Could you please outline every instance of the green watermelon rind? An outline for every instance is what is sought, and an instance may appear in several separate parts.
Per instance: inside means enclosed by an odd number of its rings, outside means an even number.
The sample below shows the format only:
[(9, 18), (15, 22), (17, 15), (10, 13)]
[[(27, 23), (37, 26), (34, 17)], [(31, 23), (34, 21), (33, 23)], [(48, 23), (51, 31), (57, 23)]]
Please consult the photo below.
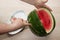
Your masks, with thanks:
[[(43, 34), (46, 35), (46, 32), (45, 29), (42, 27), (42, 25), (40, 25), (41, 23), (38, 17), (38, 15), (36, 14), (36, 10), (33, 11), (29, 14), (29, 16), (28, 16), (28, 20), (31, 23), (31, 20), (33, 20), (34, 21), (33, 19), (35, 18), (35, 21), (37, 21), (38, 22), (39, 26), (35, 27), (36, 26), (36, 24), (33, 25), (33, 27), (30, 27), (30, 29), (33, 31), (34, 34), (34, 31), (35, 31), (35, 34), (39, 36), (43, 36)], [(31, 20), (29, 20), (29, 17)], [(35, 15), (36, 17), (34, 17)], [(39, 34), (37, 34), (38, 32)], [(30, 17), (30, 16), (32, 16)], [(39, 27), (39, 26), (41, 26)], [(38, 28), (40, 28), (38, 29)], [(39, 31), (41, 31), (39, 32)], [(34, 13), (33, 13), (34, 12)], [(32, 17), (32, 18), (31, 17)], [(34, 18), (33, 17), (34, 17)], [(35, 23), (35, 22), (34, 22)], [(34, 27), (34, 28), (33, 28)], [(31, 29), (32, 28), (32, 29)], [(33, 30), (32, 30), (33, 29)], [(37, 29), (37, 30), (36, 29)], [(34, 30), (34, 31), (33, 31)]]
[[(46, 33), (45, 29), (42, 26), (37, 14), (36, 14), (36, 10), (33, 10), (29, 15), (28, 18), (29, 23), (31, 20), (29, 20), (29, 18), (31, 18), (30, 16), (32, 15), (32, 17), (34, 17), (35, 19), (37, 18), (38, 19), (37, 22), (39, 22), (40, 24), (39, 26), (40, 26), (40, 29), (39, 30), (37, 28), (39, 28), (39, 27), (36, 28), (35, 26), (34, 27), (30, 26), (30, 28), (33, 33), (36, 34), (37, 36), (45, 36), (51, 33), (54, 29), (56, 24), (55, 22), (55, 19), (50, 10), (47, 8), (46, 7), (41, 7), (47, 9), (51, 13), (52, 19), (53, 19), (54, 23), (52, 30), (49, 33)], [(36, 17), (33, 16), (35, 15)], [(33, 14), (35, 14), (33, 15)], [(32, 19), (33, 20), (33, 18)], [(39, 31), (41, 31), (39, 32)], [(34, 28), (35, 27), (35, 28)], [(37, 29), (37, 30), (36, 30)], [(42, 31), (42, 32), (41, 32)]]

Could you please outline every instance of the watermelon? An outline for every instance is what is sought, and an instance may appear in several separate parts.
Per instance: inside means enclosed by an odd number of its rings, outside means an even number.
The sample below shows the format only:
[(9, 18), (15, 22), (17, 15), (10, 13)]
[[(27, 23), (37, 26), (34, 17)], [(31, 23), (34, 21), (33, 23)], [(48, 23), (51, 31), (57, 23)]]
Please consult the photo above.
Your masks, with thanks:
[(38, 36), (47, 36), (48, 35), (54, 30), (55, 26), (55, 19), (52, 13), (49, 9), (45, 7), (41, 7), (41, 8), (36, 10), (36, 9), (30, 12), (30, 14), (28, 16), (28, 22), (32, 24), (29, 28), (30, 28), (33, 33)]

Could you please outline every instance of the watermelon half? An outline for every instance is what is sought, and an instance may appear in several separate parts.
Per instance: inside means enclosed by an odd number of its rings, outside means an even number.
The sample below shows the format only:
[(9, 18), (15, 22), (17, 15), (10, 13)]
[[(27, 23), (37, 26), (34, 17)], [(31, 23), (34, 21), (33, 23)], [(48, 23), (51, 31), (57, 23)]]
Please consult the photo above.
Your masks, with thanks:
[(28, 16), (28, 20), (30, 24), (31, 22), (32, 26), (30, 26), (31, 31), (35, 34), (39, 36), (45, 36), (49, 34), (54, 30), (55, 26), (55, 19), (52, 13), (48, 8), (44, 7), (41, 8), (36, 10), (33, 10)]

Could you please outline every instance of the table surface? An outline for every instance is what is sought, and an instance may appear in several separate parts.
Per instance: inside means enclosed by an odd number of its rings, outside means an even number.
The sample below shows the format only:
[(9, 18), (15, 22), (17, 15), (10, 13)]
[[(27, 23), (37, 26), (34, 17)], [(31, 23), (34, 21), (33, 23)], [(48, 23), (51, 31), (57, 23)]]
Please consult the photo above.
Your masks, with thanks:
[[(38, 37), (33, 34), (30, 30), (31, 29), (27, 28), (22, 32), (16, 35), (12, 36), (10, 36), (6, 34), (0, 35), (0, 40), (60, 40), (60, 26), (59, 28), (60, 24), (60, 5), (59, 4), (60, 0), (52, 0), (54, 1), (50, 0), (47, 2), (47, 5), (51, 7), (53, 11), (53, 15), (55, 16), (56, 22), (56, 26), (53, 32), (49, 35), (45, 37)], [(34, 6), (21, 1), (17, 0), (0, 0), (0, 20), (1, 24), (2, 22), (6, 23), (9, 18), (10, 18), (13, 13), (19, 10), (24, 10), (24, 12), (28, 15), (30, 11), (31, 11), (36, 8)]]

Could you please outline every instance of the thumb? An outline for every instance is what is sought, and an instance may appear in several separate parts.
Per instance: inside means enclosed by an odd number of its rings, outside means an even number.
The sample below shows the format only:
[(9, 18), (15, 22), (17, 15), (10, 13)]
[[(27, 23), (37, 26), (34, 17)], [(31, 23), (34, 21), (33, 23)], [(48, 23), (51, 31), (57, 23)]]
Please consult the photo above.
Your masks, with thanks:
[(31, 24), (30, 23), (26, 23), (23, 25), (27, 26), (31, 26)]
[(29, 21), (23, 21), (25, 26), (31, 26), (30, 22), (29, 24), (28, 22)]

